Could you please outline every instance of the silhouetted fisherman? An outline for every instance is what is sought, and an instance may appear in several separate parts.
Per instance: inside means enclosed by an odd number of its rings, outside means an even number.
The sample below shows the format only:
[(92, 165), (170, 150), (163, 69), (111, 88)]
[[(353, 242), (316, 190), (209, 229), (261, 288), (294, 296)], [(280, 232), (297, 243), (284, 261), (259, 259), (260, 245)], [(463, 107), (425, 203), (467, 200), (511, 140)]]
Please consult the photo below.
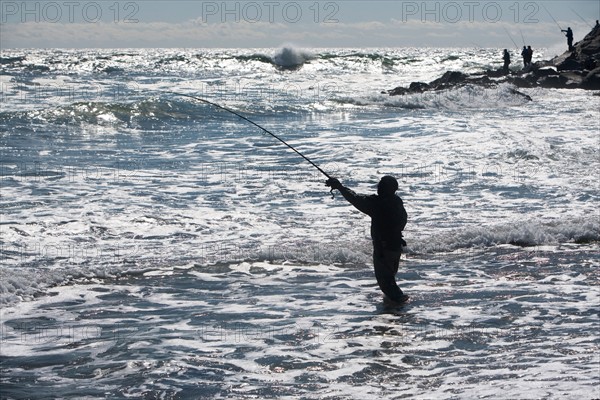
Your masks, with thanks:
[(511, 62), (510, 57), (510, 55), (507, 49), (504, 49), (503, 58), (504, 62), (503, 69), (504, 73), (507, 74), (509, 73), (509, 66)]
[(526, 62), (528, 66), (531, 65), (532, 61), (533, 54), (533, 50), (532, 50), (531, 46), (527, 46), (527, 58)]
[(407, 214), (402, 201), (395, 193), (398, 188), (398, 181), (393, 176), (383, 176), (378, 184), (376, 195), (360, 195), (342, 185), (338, 179), (334, 178), (326, 180), (326, 185), (338, 190), (355, 208), (371, 217), (371, 235), (373, 243), (373, 261), (376, 279), (381, 290), (390, 300), (399, 303), (405, 302), (408, 298), (398, 286), (395, 279), (399, 266), (402, 249), (406, 244), (402, 236), (402, 232), (407, 222)]
[(523, 48), (521, 54), (521, 55), (523, 59), (523, 65), (525, 68), (528, 64), (527, 62), (528, 56), (528, 51), (526, 47), (527, 46), (523, 46)]
[(568, 45), (568, 49), (569, 51), (573, 51), (573, 32), (569, 26), (567, 29), (568, 30), (561, 30), (561, 32), (565, 32), (566, 34)]

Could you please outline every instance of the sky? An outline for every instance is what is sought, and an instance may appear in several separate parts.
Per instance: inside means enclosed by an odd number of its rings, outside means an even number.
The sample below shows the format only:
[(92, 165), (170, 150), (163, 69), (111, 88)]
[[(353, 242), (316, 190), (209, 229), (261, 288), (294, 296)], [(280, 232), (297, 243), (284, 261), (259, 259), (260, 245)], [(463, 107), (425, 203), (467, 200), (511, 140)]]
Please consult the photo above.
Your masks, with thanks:
[(148, 0), (130, 1), (102, 0), (12, 1), (0, 0), (0, 49), (23, 48), (274, 48), (291, 45), (308, 48), (361, 47), (461, 47), (519, 48), (524, 44), (548, 48), (567, 41), (560, 29), (573, 28), (575, 42), (582, 39), (600, 17), (600, 0), (562, 1), (517, 1), (513, 0), (487, 1), (402, 1), (356, 0), (332, 1), (300, 0), (214, 1)]

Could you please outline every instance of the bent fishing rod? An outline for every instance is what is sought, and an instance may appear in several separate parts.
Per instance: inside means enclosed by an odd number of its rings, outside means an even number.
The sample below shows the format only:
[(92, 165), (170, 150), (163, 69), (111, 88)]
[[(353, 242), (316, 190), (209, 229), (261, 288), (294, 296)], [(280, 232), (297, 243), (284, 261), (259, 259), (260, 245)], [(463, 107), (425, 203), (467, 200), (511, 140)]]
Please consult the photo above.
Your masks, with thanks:
[(593, 26), (578, 13), (572, 8), (569, 9), (574, 13), (587, 25), (592, 29), (593, 29)]
[[(228, 112), (246, 121), (260, 129), (273, 137), (292, 150), (313, 166), (320, 172), (329, 179), (332, 177), (311, 160), (296, 149), (278, 136), (272, 132), (237, 112), (226, 107), (220, 105), (216, 103), (197, 96), (181, 93), (170, 91), (168, 93), (193, 99), (213, 106), (217, 108)], [(331, 191), (333, 197), (333, 188)]]
[(562, 32), (563, 31), (562, 27), (560, 25), (549, 11), (542, 2), (541, 4), (542, 6), (551, 18), (559, 28)]
[(514, 44), (516, 49), (517, 49), (518, 51), (519, 47), (515, 41), (513, 40), (512, 36), (506, 28), (504, 27), (505, 32), (506, 32), (510, 39), (513, 43)]

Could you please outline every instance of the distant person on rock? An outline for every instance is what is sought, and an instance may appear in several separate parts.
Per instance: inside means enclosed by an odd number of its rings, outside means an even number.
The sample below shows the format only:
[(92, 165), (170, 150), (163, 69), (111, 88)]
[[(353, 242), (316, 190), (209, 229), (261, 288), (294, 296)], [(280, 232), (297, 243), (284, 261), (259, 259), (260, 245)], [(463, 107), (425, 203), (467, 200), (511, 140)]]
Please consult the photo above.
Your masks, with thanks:
[(528, 66), (531, 65), (532, 61), (533, 53), (533, 51), (530, 45), (529, 47), (528, 45), (527, 50), (527, 64)]
[(507, 49), (504, 49), (503, 58), (504, 62), (503, 69), (504, 73), (507, 74), (509, 73), (509, 66), (511, 62), (510, 57), (510, 55)]
[(525, 68), (528, 64), (527, 62), (528, 56), (528, 51), (526, 47), (527, 46), (523, 46), (523, 48), (521, 54), (521, 55), (523, 59), (523, 65)]
[(568, 30), (561, 30), (561, 32), (565, 32), (566, 34), (568, 46), (568, 51), (573, 51), (573, 32), (569, 26), (567, 29)]
[(373, 246), (373, 261), (376, 279), (381, 290), (387, 298), (395, 303), (404, 303), (408, 298), (397, 285), (395, 277), (398, 271), (402, 248), (406, 243), (403, 239), (402, 232), (407, 222), (407, 213), (403, 205), (402, 199), (395, 194), (398, 188), (398, 181), (393, 177), (388, 175), (381, 178), (377, 187), (377, 194), (369, 195), (360, 195), (342, 185), (338, 179), (332, 177), (325, 182), (327, 186), (339, 190), (343, 197), (357, 209), (371, 217), (371, 234)]

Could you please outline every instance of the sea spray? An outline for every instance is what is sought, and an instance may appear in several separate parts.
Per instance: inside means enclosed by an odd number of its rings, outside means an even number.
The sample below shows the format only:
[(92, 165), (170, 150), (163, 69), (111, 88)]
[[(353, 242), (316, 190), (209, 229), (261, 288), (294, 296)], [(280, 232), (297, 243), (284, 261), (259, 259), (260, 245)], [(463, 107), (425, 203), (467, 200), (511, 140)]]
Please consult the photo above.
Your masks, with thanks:
[(296, 48), (290, 45), (286, 45), (278, 50), (272, 58), (274, 64), (283, 69), (295, 69), (299, 68), (307, 62), (316, 57), (311, 53), (307, 51)]

